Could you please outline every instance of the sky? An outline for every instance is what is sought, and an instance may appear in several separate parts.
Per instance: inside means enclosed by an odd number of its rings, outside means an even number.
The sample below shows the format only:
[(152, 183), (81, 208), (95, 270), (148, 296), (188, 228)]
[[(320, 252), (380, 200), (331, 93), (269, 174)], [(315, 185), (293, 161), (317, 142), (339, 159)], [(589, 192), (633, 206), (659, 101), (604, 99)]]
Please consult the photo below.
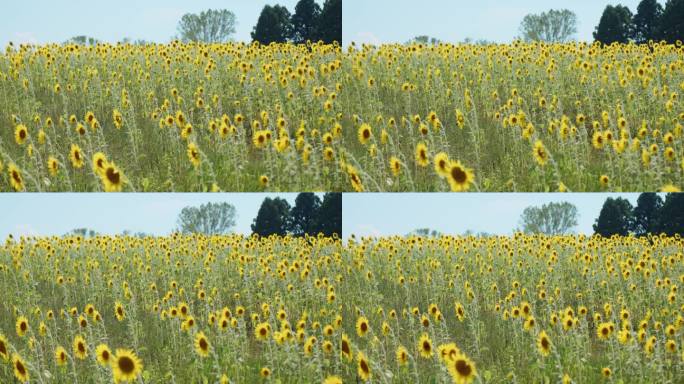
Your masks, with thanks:
[(405, 235), (419, 228), (428, 228), (449, 234), (461, 234), (468, 230), (503, 235), (512, 234), (519, 225), (519, 219), (522, 212), (527, 206), (540, 206), (545, 203), (566, 201), (576, 205), (579, 214), (578, 226), (573, 230), (577, 233), (593, 234), (592, 225), (598, 216), (602, 206), (607, 197), (622, 197), (628, 199), (635, 206), (639, 193), (573, 193), (569, 194), (549, 193), (468, 193), (462, 194), (440, 193), (372, 193), (370, 194), (345, 194), (343, 198), (343, 238), (349, 238), (353, 233), (357, 236), (372, 236)]
[(519, 35), (518, 28), (525, 15), (532, 13), (536, 14), (553, 9), (569, 9), (577, 14), (578, 24), (576, 40), (583, 41), (593, 41), (592, 34), (606, 6), (621, 4), (628, 7), (635, 14), (639, 0), (459, 0), (343, 0), (343, 42), (346, 46), (352, 41), (359, 43), (403, 43), (419, 35), (427, 35), (448, 42), (462, 42), (465, 38), (482, 39), (502, 43), (510, 42)]
[(186, 194), (182, 193), (164, 194), (153, 193), (121, 194), (86, 193), (78, 194), (46, 193), (42, 194), (4, 194), (0, 199), (0, 241), (6, 238), (11, 233), (15, 238), (21, 235), (62, 235), (76, 228), (88, 228), (102, 234), (119, 234), (126, 230), (134, 232), (143, 232), (154, 235), (166, 235), (172, 232), (176, 226), (176, 217), (185, 206), (197, 206), (209, 202), (229, 202), (235, 206), (237, 212), (236, 227), (232, 230), (237, 233), (251, 234), (250, 226), (261, 204), (266, 197), (280, 197), (285, 199), (293, 206), (297, 193), (222, 193), (218, 194), (206, 193)]
[[(0, 14), (2, 18), (0, 25), (0, 47), (5, 47), (11, 40), (15, 43), (38, 43), (63, 42), (74, 36), (87, 35), (103, 41), (116, 42), (126, 37), (161, 43), (169, 42), (177, 33), (176, 27), (181, 17), (186, 13), (198, 13), (207, 9), (228, 9), (236, 15), (238, 25), (233, 40), (251, 42), (250, 34), (264, 6), (279, 4), (285, 6), (292, 14), (298, 0), (115, 0), (1, 0), (0, 5)], [(321, 5), (324, 0), (316, 0)]]

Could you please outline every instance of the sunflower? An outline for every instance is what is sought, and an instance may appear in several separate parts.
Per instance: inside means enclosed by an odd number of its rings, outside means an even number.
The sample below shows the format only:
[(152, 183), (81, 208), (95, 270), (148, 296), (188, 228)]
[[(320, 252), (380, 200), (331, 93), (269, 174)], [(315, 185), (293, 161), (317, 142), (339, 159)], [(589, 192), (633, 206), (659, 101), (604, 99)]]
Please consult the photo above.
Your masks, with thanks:
[(200, 164), (200, 153), (198, 148), (196, 144), (192, 142), (191, 141), (188, 145), (187, 150), (187, 154), (188, 158), (192, 164), (195, 168), (198, 168)]
[(603, 367), (601, 371), (602, 375), (607, 378), (611, 377), (612, 373), (612, 370), (610, 368), (606, 367)]
[(260, 371), (260, 376), (264, 378), (271, 376), (271, 372), (270, 368), (266, 367), (262, 367)]
[(83, 167), (84, 163), (83, 155), (80, 147), (76, 144), (71, 144), (70, 153), (70, 159), (73, 166), (75, 168), (79, 169)]
[(256, 131), (255, 131), (252, 137), (252, 141), (255, 148), (264, 148), (268, 140), (267, 131), (262, 130), (258, 130)]
[(86, 359), (88, 352), (88, 347), (85, 340), (81, 335), (78, 335), (74, 338), (73, 343), (73, 348), (74, 356), (82, 360)]
[(427, 167), (428, 166), (430, 162), (428, 156), (428, 149), (426, 144), (421, 142), (421, 143), (417, 144), (415, 151), (415, 156), (416, 162), (419, 166), (423, 167)]
[(395, 355), (395, 359), (397, 363), (397, 365), (402, 366), (407, 364), (408, 363), (409, 355), (408, 350), (404, 347), (400, 345), (396, 350)]
[(477, 372), (474, 364), (465, 354), (461, 353), (449, 360), (447, 368), (453, 380), (455, 384), (466, 384), (472, 382), (477, 375)]
[(348, 336), (346, 334), (342, 334), (340, 347), (341, 353), (343, 357), (347, 358), (348, 361), (351, 361), (353, 357), (351, 343)]
[(460, 349), (456, 345), (455, 343), (450, 343), (446, 344), (443, 344), (437, 347), (439, 357), (443, 362), (447, 363), (461, 353)]
[(392, 156), (389, 160), (390, 169), (392, 173), (395, 177), (399, 175), (401, 171), (401, 167), (402, 165), (400, 161), (397, 157)]
[(261, 186), (265, 188), (268, 187), (269, 181), (269, 180), (268, 176), (264, 175), (261, 175), (259, 178), (259, 182)]
[(356, 331), (359, 337), (363, 337), (366, 335), (370, 328), (368, 322), (368, 320), (363, 316), (362, 316), (357, 319), (356, 326)]
[(333, 375), (329, 376), (328, 376), (324, 379), (323, 384), (343, 384), (343, 383), (342, 379), (339, 376)]
[(592, 144), (595, 149), (602, 149), (604, 146), (605, 141), (602, 132), (598, 131), (593, 132), (592, 140)]
[(93, 171), (98, 175), (102, 175), (105, 171), (105, 167), (107, 163), (107, 159), (105, 154), (101, 152), (97, 152), (93, 155), (92, 160)]
[(97, 360), (100, 364), (101, 365), (105, 367), (107, 366), (111, 363), (112, 357), (111, 351), (108, 346), (104, 344), (101, 344), (96, 347), (96, 356)]
[(672, 184), (666, 184), (660, 188), (660, 192), (671, 193), (677, 193), (681, 192), (681, 189), (678, 187)]
[(115, 303), (115, 307), (114, 309), (115, 315), (118, 321), (123, 321), (126, 317), (124, 308), (122, 303), (117, 301)]
[(62, 346), (58, 346), (55, 350), (54, 352), (54, 356), (55, 362), (58, 366), (64, 366), (67, 362), (67, 360), (68, 356), (66, 351)]
[(12, 356), (12, 363), (15, 377), (22, 383), (28, 382), (30, 377), (25, 363), (21, 357), (15, 352)]
[(2, 334), (0, 334), (0, 359), (5, 360), (3, 361), (8, 361), (10, 357), (9, 352), (9, 347), (7, 338)]
[(53, 156), (49, 156), (47, 162), (47, 167), (50, 174), (53, 177), (57, 175), (59, 167), (59, 163), (57, 159)]
[(270, 326), (268, 323), (264, 322), (257, 325), (255, 329), (255, 336), (257, 340), (259, 340), (264, 341), (268, 339), (270, 331)]
[(346, 170), (353, 188), (357, 192), (362, 192), (364, 189), (361, 179), (357, 171), (353, 166), (349, 165), (346, 168)]
[(417, 346), (418, 351), (423, 358), (428, 359), (432, 357), (433, 353), (433, 349), (432, 342), (429, 337), (428, 333), (423, 333), (419, 339)]
[(124, 183), (123, 176), (121, 172), (116, 165), (112, 162), (107, 162), (105, 166), (105, 170), (100, 176), (102, 182), (104, 187), (105, 192), (121, 192)]
[(116, 382), (125, 381), (134, 381), (142, 371), (143, 367), (142, 363), (133, 351), (126, 349), (117, 349), (112, 362), (112, 367), (114, 379)]
[(604, 174), (605, 175), (601, 175), (599, 178), (600, 185), (605, 188), (606, 187), (609, 185), (610, 180), (608, 176)]
[(551, 346), (551, 342), (548, 335), (547, 334), (543, 329), (539, 334), (537, 338), (537, 346), (539, 353), (543, 356), (547, 356), (550, 354)]
[(357, 360), (357, 370), (358, 374), (362, 381), (367, 381), (372, 377), (369, 363), (364, 353), (359, 351), (356, 358)]
[(614, 326), (610, 323), (600, 323), (598, 327), (596, 333), (597, 331), (597, 337), (602, 340), (607, 340), (610, 338)]
[(15, 326), (16, 332), (19, 337), (24, 337), (27, 333), (29, 331), (29, 327), (28, 320), (27, 318), (23, 316), (19, 316), (16, 321)]
[(15, 131), (15, 140), (18, 145), (23, 145), (26, 140), (28, 137), (28, 130), (26, 126), (22, 124), (20, 124), (16, 126)]
[(10, 163), (8, 167), (8, 171), (10, 179), (10, 183), (16, 192), (24, 190), (25, 186), (24, 185), (22, 176), (20, 171), (14, 163)]
[(466, 191), (470, 188), (470, 184), (473, 182), (474, 178), (473, 172), (469, 169), (464, 167), (459, 161), (451, 161), (447, 167), (448, 171), (448, 181), (450, 185), (453, 192), (459, 192)]
[(450, 161), (448, 156), (445, 152), (440, 152), (434, 156), (434, 165), (435, 171), (439, 176), (444, 178), (449, 176), (449, 165)]
[(534, 144), (533, 150), (533, 154), (535, 159), (539, 165), (544, 166), (548, 161), (549, 156), (544, 145), (541, 140), (536, 140)]
[(194, 344), (194, 348), (196, 353), (201, 357), (205, 357), (209, 356), (210, 349), (211, 347), (209, 342), (206, 336), (203, 332), (199, 332), (195, 335)]
[(358, 128), (358, 132), (357, 133), (358, 139), (361, 144), (366, 145), (371, 138), (372, 136), (371, 126), (369, 124), (365, 123)]

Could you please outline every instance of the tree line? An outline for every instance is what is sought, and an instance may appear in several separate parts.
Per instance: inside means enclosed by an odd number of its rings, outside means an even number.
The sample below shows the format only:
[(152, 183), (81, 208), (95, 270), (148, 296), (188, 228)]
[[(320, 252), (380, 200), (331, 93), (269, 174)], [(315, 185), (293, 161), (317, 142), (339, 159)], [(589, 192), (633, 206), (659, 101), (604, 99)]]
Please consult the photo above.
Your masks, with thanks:
[(684, 0), (668, 0), (664, 7), (656, 0), (641, 0), (634, 15), (628, 7), (619, 4), (614, 6), (608, 5), (605, 9), (593, 35), (595, 40), (608, 45), (615, 42), (624, 43), (632, 41), (639, 43), (646, 43), (650, 41), (665, 41), (672, 44), (684, 40)]
[(644, 236), (648, 234), (665, 234), (671, 236), (678, 234), (684, 237), (684, 193), (668, 193), (664, 200), (657, 193), (641, 193), (637, 200), (637, 205), (633, 206), (629, 201), (623, 198), (607, 198), (593, 227), (595, 233), (602, 236), (607, 237), (614, 235), (625, 235), (633, 234), (637, 236)]
[[(300, 44), (310, 41), (314, 43), (320, 41), (329, 44), (342, 41), (342, 0), (325, 0), (322, 7), (314, 0), (300, 0), (295, 6), (293, 15), (285, 6), (277, 5), (266, 5), (262, 10), (257, 22), (251, 33), (252, 40), (264, 44), (290, 42)], [(177, 26), (177, 35), (172, 38), (187, 42), (221, 43), (230, 41), (236, 31), (237, 17), (232, 11), (225, 9), (210, 9), (196, 14), (189, 13), (182, 16)], [(101, 42), (91, 37), (82, 35), (74, 37), (65, 42), (85, 45), (95, 45)], [(125, 37), (120, 43), (141, 45), (148, 44), (146, 40), (133, 40)]]

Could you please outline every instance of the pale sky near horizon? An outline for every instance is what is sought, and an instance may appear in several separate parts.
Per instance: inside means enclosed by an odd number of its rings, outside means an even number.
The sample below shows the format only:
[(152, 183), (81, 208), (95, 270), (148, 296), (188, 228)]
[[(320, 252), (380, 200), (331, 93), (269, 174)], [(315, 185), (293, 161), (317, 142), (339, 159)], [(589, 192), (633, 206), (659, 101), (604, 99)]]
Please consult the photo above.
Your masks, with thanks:
[(592, 225), (599, 214), (602, 206), (607, 197), (622, 197), (628, 199), (634, 207), (639, 193), (466, 193), (462, 194), (442, 193), (368, 193), (366, 194), (345, 194), (343, 200), (343, 239), (348, 238), (352, 234), (359, 236), (372, 236), (405, 235), (419, 228), (429, 228), (448, 234), (462, 234), (468, 230), (506, 235), (512, 234), (519, 225), (519, 218), (524, 209), (529, 206), (540, 206), (545, 203), (566, 201), (576, 205), (579, 214), (578, 225), (573, 232), (589, 234), (593, 233)]
[(236, 225), (233, 232), (249, 235), (251, 231), (251, 225), (265, 197), (280, 197), (285, 199), (293, 206), (297, 193), (139, 193), (135, 194), (73, 193), (12, 194), (4, 193), (0, 198), (0, 242), (11, 233), (16, 237), (20, 235), (62, 235), (76, 228), (88, 228), (103, 234), (119, 234), (126, 230), (133, 232), (143, 232), (155, 235), (166, 235), (172, 232), (176, 226), (176, 219), (183, 207), (196, 206), (209, 202), (228, 202), (235, 206), (237, 213)]
[[(420, 35), (427, 35), (448, 42), (462, 42), (465, 38), (482, 39), (506, 44), (519, 35), (518, 28), (525, 14), (546, 12), (550, 9), (569, 9), (577, 14), (578, 24), (576, 40), (583, 41), (593, 41), (592, 33), (597, 25), (606, 6), (621, 4), (628, 7), (635, 14), (639, 0), (460, 0), (343, 0), (343, 42), (346, 46), (352, 41), (359, 43), (402, 43)], [(665, 1), (659, 0), (664, 5)]]
[[(285, 6), (292, 14), (298, 0), (121, 0), (114, 1), (96, 0), (21, 0), (1, 0), (0, 5), (0, 14), (2, 18), (0, 25), (0, 47), (4, 48), (11, 40), (15, 43), (37, 43), (41, 44), (54, 42), (61, 43), (74, 36), (87, 35), (103, 41), (114, 43), (126, 37), (160, 43), (169, 42), (177, 33), (176, 27), (181, 17), (187, 13), (198, 13), (207, 9), (228, 9), (236, 15), (237, 25), (233, 40), (251, 42), (250, 34), (264, 6), (279, 4)], [(316, 0), (321, 6), (324, 0)]]

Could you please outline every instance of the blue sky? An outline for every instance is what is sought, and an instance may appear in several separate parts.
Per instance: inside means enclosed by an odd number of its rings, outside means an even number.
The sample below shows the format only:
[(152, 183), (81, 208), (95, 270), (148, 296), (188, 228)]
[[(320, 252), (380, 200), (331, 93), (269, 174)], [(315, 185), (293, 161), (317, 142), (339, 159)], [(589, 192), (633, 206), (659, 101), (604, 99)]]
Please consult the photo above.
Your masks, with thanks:
[(497, 42), (509, 42), (518, 34), (518, 28), (524, 16), (530, 13), (539, 13), (552, 9), (568, 9), (576, 13), (578, 20), (577, 40), (592, 41), (592, 33), (599, 20), (606, 5), (626, 5), (635, 13), (639, 0), (571, 0), (385, 0), (343, 0), (343, 41), (346, 46), (351, 41), (371, 43), (404, 42), (418, 35), (428, 35), (448, 42), (461, 42), (467, 37), (475, 39), (485, 39)]
[[(293, 13), (297, 0), (119, 0), (113, 1), (95, 0), (3, 0), (0, 3), (0, 14), (2, 18), (0, 25), (0, 47), (5, 47), (10, 40), (16, 43), (27, 42), (35, 43), (62, 42), (76, 35), (88, 35), (103, 41), (116, 42), (126, 37), (162, 43), (168, 42), (176, 33), (176, 25), (184, 13), (197, 13), (207, 9), (228, 9), (235, 13), (238, 23), (234, 40), (241, 41), (251, 41), (250, 33), (265, 5), (281, 4)], [(321, 5), (323, 0), (316, 0)]]
[(606, 198), (619, 196), (627, 199), (635, 206), (639, 194), (579, 193), (564, 194), (552, 193), (471, 193), (460, 194), (440, 193), (393, 193), (371, 194), (345, 194), (343, 201), (343, 238), (348, 238), (352, 233), (357, 236), (406, 234), (418, 228), (428, 227), (448, 234), (461, 234), (468, 230), (498, 234), (511, 234), (518, 225), (520, 215), (527, 206), (539, 206), (546, 203), (566, 201), (576, 205), (579, 213), (578, 225), (574, 232), (589, 234), (593, 233), (592, 226)]
[(261, 204), (265, 197), (283, 197), (293, 206), (297, 193), (237, 193), (213, 194), (209, 193), (187, 194), (180, 193), (166, 194), (106, 194), (98, 193), (64, 194), (51, 193), (37, 194), (12, 194), (6, 193), (0, 199), (0, 242), (12, 233), (15, 237), (22, 234), (31, 235), (61, 235), (73, 229), (86, 227), (104, 234), (118, 234), (125, 230), (136, 232), (140, 231), (156, 235), (167, 235), (176, 227), (177, 214), (186, 206), (198, 206), (207, 202), (229, 202), (236, 207), (238, 218), (233, 232), (251, 234), (250, 226)]

